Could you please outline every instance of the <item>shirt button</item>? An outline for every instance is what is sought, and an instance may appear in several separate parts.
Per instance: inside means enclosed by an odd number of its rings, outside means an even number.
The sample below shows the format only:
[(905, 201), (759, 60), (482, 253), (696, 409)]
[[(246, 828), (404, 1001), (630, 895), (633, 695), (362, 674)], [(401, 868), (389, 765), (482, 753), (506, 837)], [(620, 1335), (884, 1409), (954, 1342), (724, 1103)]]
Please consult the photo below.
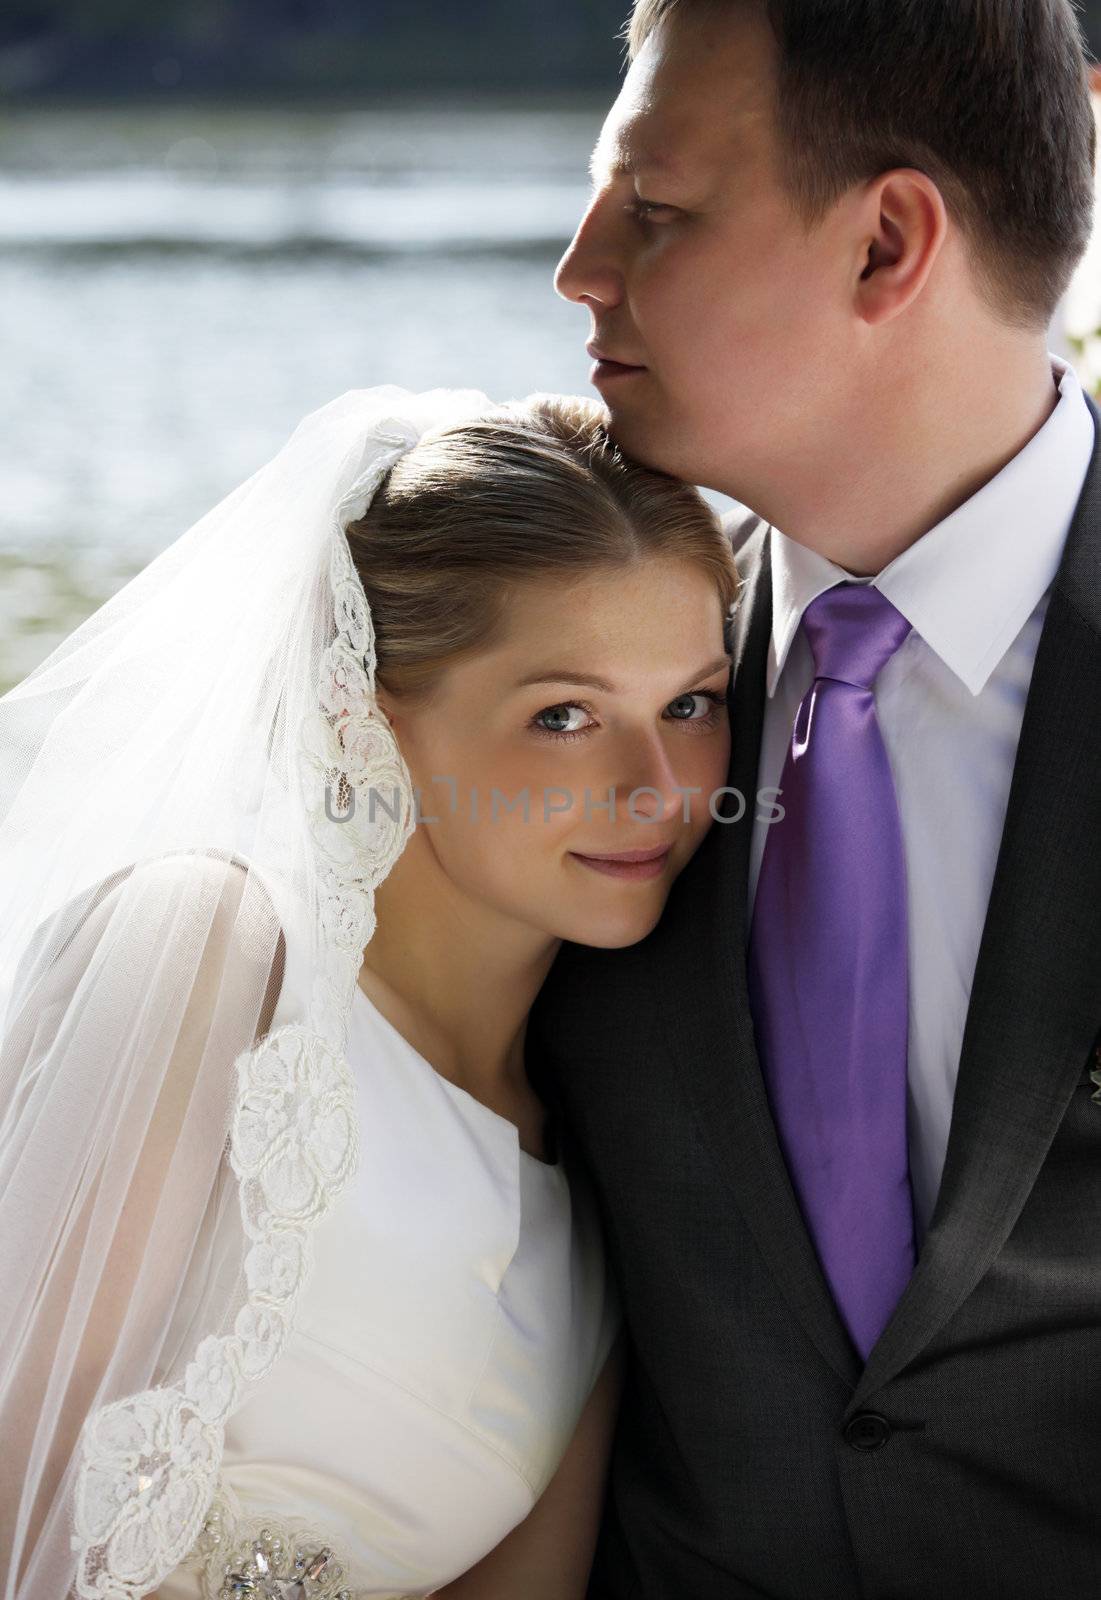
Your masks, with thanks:
[(844, 1438), (852, 1448), (863, 1451), (871, 1451), (881, 1448), (891, 1436), (892, 1428), (888, 1421), (878, 1413), (864, 1412), (855, 1415), (844, 1427)]

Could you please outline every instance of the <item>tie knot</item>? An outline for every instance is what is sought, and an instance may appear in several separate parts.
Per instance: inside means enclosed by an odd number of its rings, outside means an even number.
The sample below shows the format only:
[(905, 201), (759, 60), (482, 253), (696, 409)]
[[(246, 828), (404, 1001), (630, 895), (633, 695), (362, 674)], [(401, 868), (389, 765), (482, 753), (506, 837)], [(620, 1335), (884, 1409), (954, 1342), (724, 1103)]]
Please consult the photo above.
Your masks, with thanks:
[(834, 679), (870, 690), (883, 667), (910, 633), (912, 625), (875, 586), (841, 583), (821, 594), (805, 608), (802, 624), (814, 658), (816, 676)]

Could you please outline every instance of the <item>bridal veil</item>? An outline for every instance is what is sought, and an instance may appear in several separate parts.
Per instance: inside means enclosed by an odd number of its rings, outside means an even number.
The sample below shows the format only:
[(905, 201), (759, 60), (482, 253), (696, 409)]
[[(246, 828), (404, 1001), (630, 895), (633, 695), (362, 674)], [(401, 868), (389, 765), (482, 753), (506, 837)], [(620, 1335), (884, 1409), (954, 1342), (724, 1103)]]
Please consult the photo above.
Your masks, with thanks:
[(415, 822), (411, 778), (375, 697), (372, 620), (343, 535), (395, 460), (427, 431), (485, 413), (490, 402), (474, 390), (415, 394), (390, 386), (351, 391), (304, 418), (280, 452), (165, 550), (0, 701), (0, 1563), (4, 1600), (76, 1596), (141, 1600), (191, 1550), (217, 1485), (224, 1421), (277, 1360), (310, 1269), (310, 1226), (336, 1202), (357, 1160), (354, 1090), (344, 1053), (348, 1014), (364, 950), (374, 928), (373, 890), (398, 857)]

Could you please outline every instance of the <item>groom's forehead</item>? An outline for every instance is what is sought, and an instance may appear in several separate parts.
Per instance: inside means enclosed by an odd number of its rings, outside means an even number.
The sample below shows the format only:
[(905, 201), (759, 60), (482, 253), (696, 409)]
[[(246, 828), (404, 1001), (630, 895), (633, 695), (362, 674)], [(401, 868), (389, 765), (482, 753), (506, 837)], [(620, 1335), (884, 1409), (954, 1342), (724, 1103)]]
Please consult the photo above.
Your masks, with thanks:
[(664, 172), (676, 177), (682, 170), (685, 163), (674, 154), (677, 142), (644, 117), (636, 117), (616, 126), (606, 126), (594, 148), (590, 162), (590, 173), (595, 183), (605, 178), (623, 175), (633, 176), (650, 172)]
[(747, 135), (745, 126), (732, 112), (728, 119), (710, 121), (689, 110), (670, 106), (639, 107), (627, 114), (609, 116), (590, 158), (590, 175), (595, 186), (621, 176), (658, 177), (675, 183), (695, 181), (728, 165), (732, 154)]
[(753, 126), (761, 120), (769, 90), (755, 74), (738, 70), (739, 62), (726, 63), (728, 70), (713, 71), (713, 63), (677, 52), (644, 53), (636, 59), (605, 122), (589, 163), (594, 184), (617, 176), (656, 173), (675, 179), (697, 176), (702, 166), (728, 163), (733, 147), (751, 138)]

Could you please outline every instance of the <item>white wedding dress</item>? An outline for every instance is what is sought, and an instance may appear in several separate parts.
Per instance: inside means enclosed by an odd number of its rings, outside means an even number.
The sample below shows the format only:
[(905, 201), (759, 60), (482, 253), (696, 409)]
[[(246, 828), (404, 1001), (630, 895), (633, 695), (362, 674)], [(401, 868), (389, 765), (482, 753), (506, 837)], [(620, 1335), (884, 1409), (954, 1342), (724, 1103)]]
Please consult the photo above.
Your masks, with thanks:
[[(313, 1232), (314, 1268), (297, 1310), (294, 1329), (276, 1367), (227, 1421), (221, 1487), (199, 1547), (156, 1591), (160, 1600), (189, 1600), (218, 1593), (231, 1551), (264, 1532), (270, 1536), (254, 1566), (259, 1585), (240, 1594), (299, 1594), (298, 1587), (264, 1586), (265, 1572), (311, 1571), (310, 1596), (426, 1596), (472, 1566), (524, 1518), (554, 1473), (616, 1334), (620, 1314), (590, 1189), (581, 1176), (521, 1151), (516, 1126), (434, 1071), (358, 987), (349, 1020), (347, 1058), (355, 1079), (362, 1155), (349, 1189)], [(283, 1540), (273, 1559), (262, 1553), (275, 1538)]]

